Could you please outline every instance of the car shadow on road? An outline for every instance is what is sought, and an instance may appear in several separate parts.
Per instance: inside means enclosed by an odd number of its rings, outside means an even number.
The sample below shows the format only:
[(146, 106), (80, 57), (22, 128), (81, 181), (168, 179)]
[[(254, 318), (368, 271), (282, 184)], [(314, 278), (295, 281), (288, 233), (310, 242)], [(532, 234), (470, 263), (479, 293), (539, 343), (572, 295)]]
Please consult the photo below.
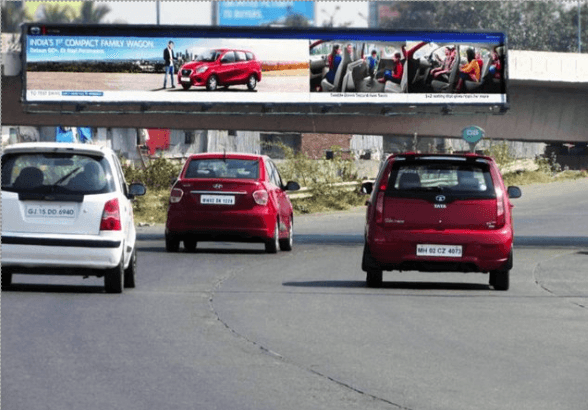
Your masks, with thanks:
[(563, 236), (559, 237), (551, 236), (515, 236), (514, 241), (514, 246), (529, 247), (583, 247), (588, 246), (588, 237), (572, 236)]
[(75, 285), (66, 285), (44, 284), (26, 284), (12, 283), (7, 289), (3, 289), (2, 292), (40, 293), (69, 293), (88, 294), (105, 293), (105, 289), (104, 286), (95, 286), (91, 285), (87, 286)]
[(143, 247), (139, 246), (137, 248), (140, 252), (159, 253), (168, 253), (171, 255), (200, 254), (222, 254), (233, 255), (237, 254), (244, 255), (250, 254), (251, 255), (262, 254), (266, 254), (265, 249), (255, 249), (233, 248), (198, 248), (194, 251), (188, 251), (184, 249), (181, 249), (177, 252), (167, 252), (165, 247)]
[[(433, 282), (410, 282), (384, 281), (378, 289), (399, 289), (422, 290), (463, 290), (486, 291), (493, 289), (489, 285), (485, 284), (467, 283)], [(306, 282), (286, 282), (282, 283), (283, 286), (317, 288), (366, 288), (366, 281), (308, 281)]]

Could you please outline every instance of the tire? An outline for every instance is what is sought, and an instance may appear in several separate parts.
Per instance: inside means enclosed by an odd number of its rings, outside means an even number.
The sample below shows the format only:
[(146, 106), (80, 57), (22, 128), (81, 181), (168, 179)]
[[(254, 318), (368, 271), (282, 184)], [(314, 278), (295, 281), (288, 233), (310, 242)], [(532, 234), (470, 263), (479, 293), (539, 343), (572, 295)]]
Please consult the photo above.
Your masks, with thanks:
[(382, 269), (380, 269), (377, 263), (371, 255), (367, 243), (364, 246), (362, 261), (362, 270), (366, 272), (366, 286), (372, 288), (376, 288), (382, 286), (383, 273)]
[(184, 247), (187, 252), (195, 252), (197, 247), (197, 241), (193, 239), (184, 239), (183, 244), (184, 242)]
[(129, 265), (124, 272), (124, 288), (135, 288), (135, 278), (137, 266), (137, 256), (136, 249), (134, 249), (131, 258)]
[(123, 289), (124, 279), (125, 274), (124, 269), (124, 256), (121, 256), (121, 259), (119, 263), (115, 268), (109, 269), (107, 271), (104, 278), (105, 284), (105, 289), (106, 293), (118, 294), (122, 293)]
[(496, 290), (505, 291), (509, 289), (509, 283), (510, 271), (513, 266), (513, 253), (511, 249), (509, 257), (505, 265), (500, 269), (490, 272), (489, 277), (489, 284)]
[(206, 89), (209, 91), (214, 91), (217, 89), (218, 85), (218, 80), (216, 76), (217, 75), (211, 75), (206, 82)]
[(5, 268), (3, 268), (1, 274), (1, 289), (4, 290), (8, 289), (12, 284), (12, 280), (13, 272)]
[(182, 83), (182, 85), (181, 83), (183, 89), (187, 91), (188, 90), (191, 88), (191, 84)]
[(247, 84), (247, 88), (251, 91), (252, 91), (256, 88), (257, 82), (257, 80), (254, 74), (251, 74), (248, 79)]
[(288, 230), (288, 237), (284, 239), (280, 239), (279, 242), (279, 246), (281, 251), (292, 251), (293, 245), (293, 220), (291, 217), (291, 221), (290, 226)]
[(279, 239), (279, 223), (280, 222), (276, 221), (274, 232), (274, 236), (265, 243), (265, 249), (266, 253), (275, 254), (278, 250), (280, 246)]
[(491, 271), (489, 281), (490, 285), (496, 290), (503, 291), (507, 291), (509, 288), (509, 284), (510, 270), (502, 269), (504, 270), (499, 270)]
[(371, 269), (366, 272), (366, 286), (372, 288), (377, 288), (381, 287), (383, 279), (383, 271), (381, 270)]
[(174, 253), (179, 251), (179, 247), (180, 241), (176, 238), (170, 234), (166, 234), (165, 237), (165, 241), (166, 251)]

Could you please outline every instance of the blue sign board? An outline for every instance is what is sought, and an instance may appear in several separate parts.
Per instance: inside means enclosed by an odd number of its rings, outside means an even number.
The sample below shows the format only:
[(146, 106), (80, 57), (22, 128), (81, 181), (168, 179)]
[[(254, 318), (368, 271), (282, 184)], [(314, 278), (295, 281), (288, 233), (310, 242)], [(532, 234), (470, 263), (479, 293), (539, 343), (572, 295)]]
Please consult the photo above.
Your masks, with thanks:
[(485, 135), (485, 133), (483, 129), (477, 126), (472, 126), (465, 128), (462, 132), (462, 138), (467, 142), (471, 144), (475, 144), (481, 140)]
[(279, 24), (284, 21), (287, 16), (295, 14), (301, 15), (308, 19), (310, 22), (314, 22), (314, 1), (218, 1), (218, 24), (222, 26), (256, 26), (274, 24)]

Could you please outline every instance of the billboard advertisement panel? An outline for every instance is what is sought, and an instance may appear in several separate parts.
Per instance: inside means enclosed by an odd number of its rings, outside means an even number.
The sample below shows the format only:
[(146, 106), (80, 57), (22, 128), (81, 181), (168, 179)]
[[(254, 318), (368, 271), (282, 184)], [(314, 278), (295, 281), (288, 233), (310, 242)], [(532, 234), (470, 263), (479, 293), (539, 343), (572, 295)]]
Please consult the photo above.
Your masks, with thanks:
[(343, 105), (486, 104), (496, 105), (507, 104), (506, 38), (503, 33), (409, 32), (380, 31), (365, 29), (304, 29), (227, 27), (116, 26), (85, 26), (67, 25), (57, 26), (28, 24), (24, 28), (24, 102), (33, 103), (81, 102), (88, 103), (245, 104), (339, 104)]
[(289, 15), (297, 14), (306, 18), (311, 24), (314, 20), (314, 1), (309, 1), (220, 1), (215, 3), (218, 8), (217, 14), (218, 18), (217, 24), (224, 26), (256, 26), (278, 24), (284, 20)]

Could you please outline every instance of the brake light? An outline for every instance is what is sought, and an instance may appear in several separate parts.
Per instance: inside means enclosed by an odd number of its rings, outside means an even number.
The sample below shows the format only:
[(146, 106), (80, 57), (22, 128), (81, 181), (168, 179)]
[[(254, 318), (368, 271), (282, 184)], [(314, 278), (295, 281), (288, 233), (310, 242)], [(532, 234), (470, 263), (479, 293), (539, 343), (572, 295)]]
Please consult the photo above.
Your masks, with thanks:
[(376, 222), (376, 223), (380, 224), (383, 223), (384, 199), (384, 195), (385, 195), (383, 191), (380, 191), (377, 195), (375, 212)]
[(380, 180), (376, 200), (375, 216), (377, 224), (382, 224), (384, 220), (383, 216), (384, 212), (384, 198), (387, 187), (388, 182), (390, 175), (390, 169), (387, 169)]
[(268, 192), (264, 190), (259, 190), (254, 192), (253, 193), (253, 197), (256, 204), (264, 206), (267, 205), (269, 198)]
[(506, 221), (505, 210), (505, 197), (504, 193), (501, 188), (497, 188), (496, 190), (497, 202), (497, 209), (496, 228), (501, 228), (505, 225)]
[(121, 221), (119, 203), (117, 198), (113, 198), (115, 199), (110, 200), (105, 204), (101, 220), (100, 227), (101, 231), (121, 231)]
[(170, 195), (170, 203), (178, 203), (182, 198), (184, 193), (181, 189), (177, 188), (173, 188)]

